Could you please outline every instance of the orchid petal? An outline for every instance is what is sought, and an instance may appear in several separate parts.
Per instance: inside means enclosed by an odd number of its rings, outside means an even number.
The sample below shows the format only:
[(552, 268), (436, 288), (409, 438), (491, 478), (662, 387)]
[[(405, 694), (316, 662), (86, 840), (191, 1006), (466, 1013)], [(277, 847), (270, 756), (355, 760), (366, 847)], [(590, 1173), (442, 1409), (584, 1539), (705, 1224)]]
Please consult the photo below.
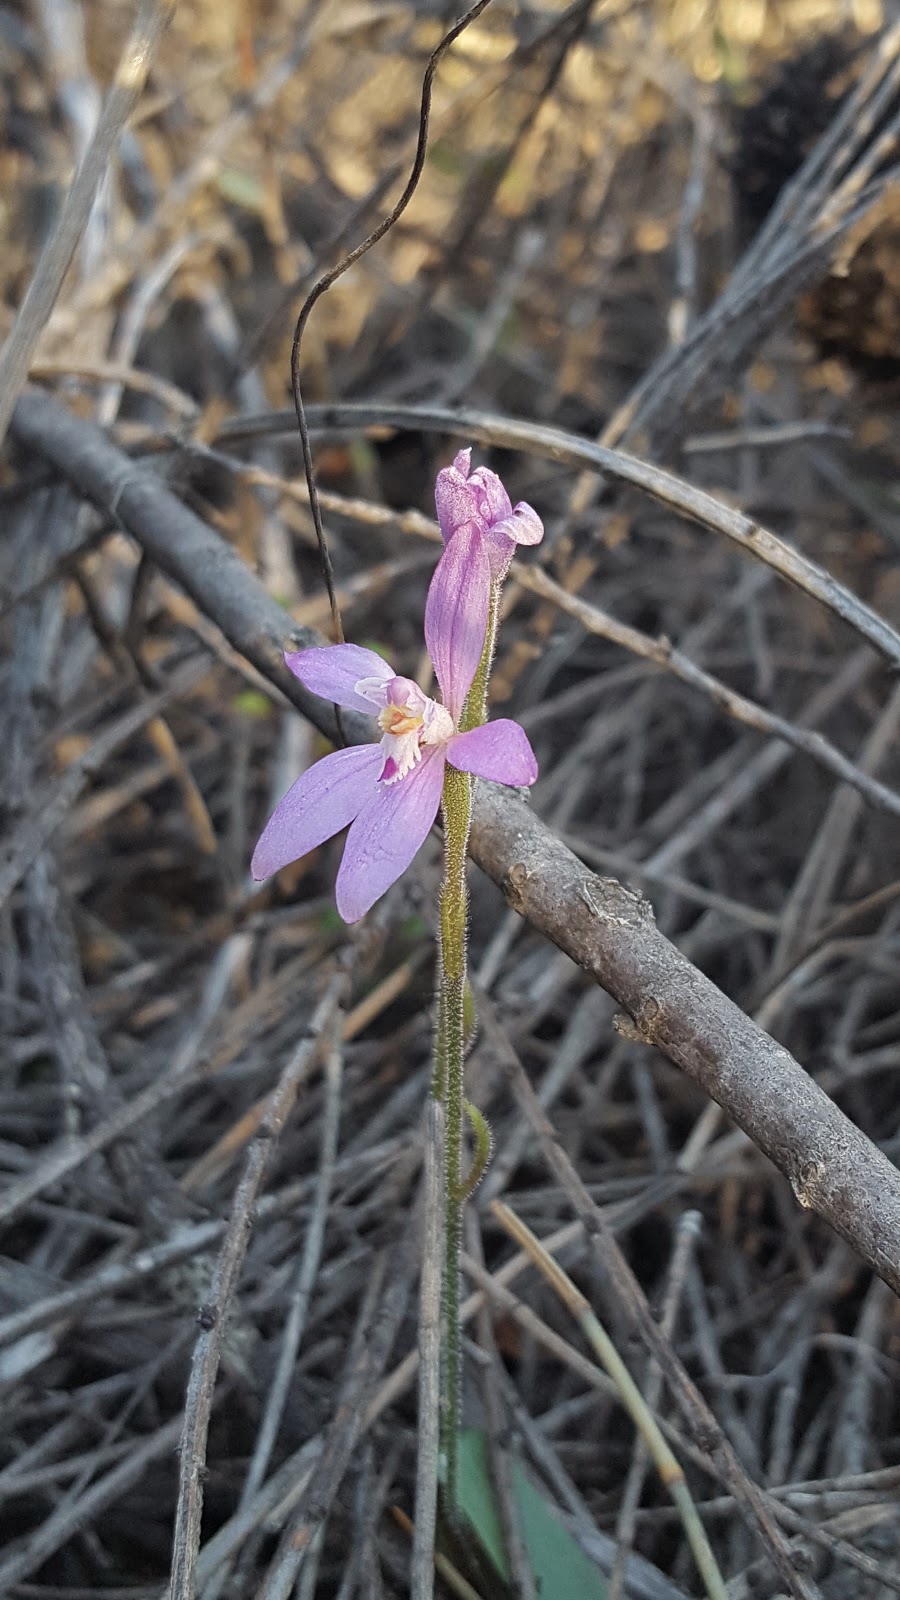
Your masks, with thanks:
[(496, 523), (510, 516), (512, 509), (510, 498), (498, 475), (485, 466), (479, 466), (471, 476), (468, 483), (478, 494), (479, 511), (484, 527), (491, 527)]
[(475, 528), (462, 528), (447, 544), (429, 587), (425, 615), (425, 639), (447, 710), (457, 723), (480, 660), (486, 634), (491, 592), (491, 568), (483, 536)]
[(499, 475), (483, 465), (471, 472), (471, 447), (457, 453), (452, 467), (444, 469), (436, 476), (435, 499), (438, 519), (445, 545), (464, 531), (478, 530), (484, 535), (493, 583), (502, 582), (508, 571), (517, 545), (535, 545), (542, 539), (544, 531), (542, 520), (527, 502), (519, 502), (514, 509)]
[(353, 821), (374, 793), (384, 760), (380, 745), (375, 744), (347, 748), (327, 755), (304, 772), (278, 804), (256, 845), (251, 864), (251, 875), (257, 880), (266, 878), (320, 845)]
[(465, 470), (459, 470), (462, 457), (471, 457), (471, 449), (458, 453), (452, 467), (443, 469), (438, 473), (435, 486), (435, 502), (437, 518), (445, 544), (465, 525), (483, 526), (480, 514), (480, 499), (476, 488), (468, 482), (468, 460), (464, 464)]
[(515, 551), (515, 546), (509, 538), (502, 534), (498, 535), (491, 528), (484, 536), (485, 547), (488, 557), (492, 582), (495, 585), (502, 583), (510, 568)]
[(447, 758), (456, 769), (496, 782), (519, 787), (533, 785), (538, 775), (538, 765), (528, 738), (519, 724), (510, 719), (499, 719), (453, 737), (447, 748)]
[(355, 684), (361, 680), (374, 678), (386, 683), (395, 676), (393, 668), (374, 652), (358, 645), (343, 643), (336, 645), (285, 653), (285, 661), (291, 671), (308, 690), (340, 706), (373, 715), (373, 704), (355, 691)]
[(541, 542), (544, 532), (543, 522), (533, 507), (524, 501), (517, 503), (508, 516), (494, 524), (491, 529), (492, 535), (503, 535), (517, 544), (532, 546)]
[(435, 750), (424, 754), (421, 762), (409, 775), (390, 785), (381, 784), (357, 817), (349, 832), (336, 885), (336, 906), (345, 923), (357, 922), (402, 874), (410, 864), (426, 838), (436, 817), (442, 790), (444, 767), (444, 750)]

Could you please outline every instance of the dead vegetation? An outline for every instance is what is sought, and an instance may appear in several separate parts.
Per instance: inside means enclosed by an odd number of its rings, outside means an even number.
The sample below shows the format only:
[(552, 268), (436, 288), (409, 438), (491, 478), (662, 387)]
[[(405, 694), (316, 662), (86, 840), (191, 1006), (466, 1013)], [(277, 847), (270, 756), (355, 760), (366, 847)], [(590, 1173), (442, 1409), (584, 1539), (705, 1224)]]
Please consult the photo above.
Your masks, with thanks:
[[(684, 1527), (557, 1295), (511, 1247), (499, 1200), (554, 1253), (612, 1333), (683, 1467), (731, 1596), (897, 1594), (898, 1323), (896, 1289), (900, 908), (896, 373), (861, 371), (796, 327), (791, 307), (874, 236), (864, 220), (894, 204), (900, 57), (897, 32), (863, 4), (511, 5), (495, 0), (440, 68), (425, 177), (402, 221), (316, 308), (303, 347), (305, 395), (347, 633), (419, 671), (434, 470), (470, 440), (544, 516), (549, 536), (509, 593), (494, 692), (530, 732), (543, 772), (527, 814), (511, 795), (482, 797), (474, 840), (472, 964), (483, 1007), (469, 1090), (494, 1127), (495, 1158), (467, 1216), (468, 1420), (523, 1463), (597, 1565), (597, 1593), (624, 1594), (669, 1600), (702, 1592)], [(309, 284), (379, 221), (409, 172), (424, 63), (453, 16), (438, 4), (192, 1), (176, 7), (30, 367), (34, 383), (12, 421), (2, 484), (3, 775), (0, 1192), (0, 1594), (37, 1600), (161, 1596), (186, 1596), (407, 1594), (414, 1473), (417, 1243), (439, 841), (358, 929), (345, 930), (332, 908), (335, 850), (326, 847), (260, 890), (246, 869), (261, 822), (332, 726), (282, 670), (278, 648), (328, 624), (286, 380), (294, 313)], [(9, 334), (129, 33), (131, 6), (44, 1), (0, 8), (4, 335)], [(745, 251), (733, 201), (735, 100), (815, 32), (851, 21), (862, 31), (854, 102), (836, 105), (816, 152)], [(484, 1600), (507, 1589), (471, 1571)]]

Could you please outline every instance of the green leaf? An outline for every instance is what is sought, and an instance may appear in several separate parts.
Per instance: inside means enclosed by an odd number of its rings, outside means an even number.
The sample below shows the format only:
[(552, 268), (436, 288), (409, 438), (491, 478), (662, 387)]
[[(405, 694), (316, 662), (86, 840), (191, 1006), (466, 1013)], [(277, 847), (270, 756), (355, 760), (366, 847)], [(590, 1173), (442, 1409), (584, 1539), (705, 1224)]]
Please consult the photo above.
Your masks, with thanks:
[[(562, 1523), (550, 1503), (532, 1483), (515, 1460), (511, 1464), (511, 1483), (519, 1524), (539, 1594), (549, 1600), (606, 1600), (607, 1582)], [(459, 1438), (458, 1491), (460, 1515), (469, 1523), (500, 1576), (508, 1582), (510, 1575), (495, 1488), (491, 1477), (487, 1440), (483, 1430), (463, 1429)]]

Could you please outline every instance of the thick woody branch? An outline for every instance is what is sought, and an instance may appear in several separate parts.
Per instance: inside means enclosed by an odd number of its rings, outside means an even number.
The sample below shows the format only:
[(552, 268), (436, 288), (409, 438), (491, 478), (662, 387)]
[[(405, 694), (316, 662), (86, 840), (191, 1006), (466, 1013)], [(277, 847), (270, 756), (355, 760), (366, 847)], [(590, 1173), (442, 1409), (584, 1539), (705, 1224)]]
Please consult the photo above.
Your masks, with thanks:
[(511, 792), (479, 784), (470, 847), (474, 859), (503, 890), (511, 906), (562, 949), (618, 1001), (633, 1020), (635, 1037), (656, 1047), (704, 1088), (787, 1177), (800, 1204), (817, 1212), (900, 1294), (900, 1172), (827, 1096), (792, 1055), (755, 1024), (658, 931), (648, 902), (613, 879), (597, 877)]
[[(800, 1204), (817, 1212), (900, 1295), (900, 1173), (836, 1106), (792, 1056), (760, 1029), (658, 931), (648, 904), (617, 881), (593, 875), (514, 794), (482, 783), (477, 793), (470, 849), (474, 859), (503, 890), (509, 903), (613, 995), (633, 1020), (636, 1036), (655, 1045), (704, 1088), (787, 1177)], [(220, 628), (228, 641), (325, 733), (334, 733), (333, 708), (306, 693), (283, 664), (283, 647), (322, 642), (310, 630), (298, 628), (244, 565), (239, 556), (181, 502), (149, 468), (134, 464), (95, 426), (74, 417), (49, 397), (30, 390), (19, 400), (11, 429), (18, 442), (55, 466), (90, 502), (117, 520)], [(351, 738), (363, 730), (344, 714)]]

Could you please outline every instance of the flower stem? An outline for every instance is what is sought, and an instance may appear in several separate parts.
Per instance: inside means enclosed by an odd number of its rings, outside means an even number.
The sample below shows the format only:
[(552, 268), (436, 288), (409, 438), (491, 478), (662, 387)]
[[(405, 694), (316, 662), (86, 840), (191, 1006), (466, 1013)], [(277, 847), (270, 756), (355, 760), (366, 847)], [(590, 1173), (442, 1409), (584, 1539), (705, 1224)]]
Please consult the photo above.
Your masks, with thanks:
[(446, 1499), (451, 1512), (456, 1500), (456, 1489), (460, 1401), (459, 1262), (462, 1205), (461, 1172), (464, 1089), (467, 898), (465, 867), (472, 806), (472, 778), (447, 764), (442, 799), (445, 841), (445, 874), (440, 897), (440, 930), (438, 1011), (433, 1094), (445, 1102), (446, 1117), (445, 1209), (446, 1213), (444, 1293), (445, 1344), (444, 1385), (441, 1440), (446, 1466)]
[(485, 640), (479, 665), (472, 683), (460, 721), (460, 731), (466, 732), (487, 722), (487, 689), (496, 641), (499, 619), (502, 585), (498, 580), (492, 583), (490, 606)]
[[(467, 1107), (464, 1091), (464, 1063), (468, 1039), (472, 1032), (471, 996), (467, 996), (466, 959), (468, 897), (466, 882), (466, 859), (472, 811), (472, 778), (446, 764), (442, 796), (445, 848), (445, 873), (440, 896), (440, 931), (437, 1017), (432, 1095), (444, 1103), (446, 1115), (444, 1310), (445, 1344), (441, 1428), (441, 1445), (445, 1463), (445, 1498), (451, 1516), (457, 1502), (457, 1472), (461, 1393), (461, 1349), (459, 1319), (459, 1262), (463, 1203), (482, 1175), (490, 1153), (490, 1134), (484, 1119)], [(499, 620), (500, 583), (493, 584), (488, 622), (481, 659), (459, 724), (461, 732), (482, 725), (487, 719), (487, 688)], [(463, 1117), (468, 1109), (476, 1132), (476, 1156), (471, 1174), (462, 1176)]]

